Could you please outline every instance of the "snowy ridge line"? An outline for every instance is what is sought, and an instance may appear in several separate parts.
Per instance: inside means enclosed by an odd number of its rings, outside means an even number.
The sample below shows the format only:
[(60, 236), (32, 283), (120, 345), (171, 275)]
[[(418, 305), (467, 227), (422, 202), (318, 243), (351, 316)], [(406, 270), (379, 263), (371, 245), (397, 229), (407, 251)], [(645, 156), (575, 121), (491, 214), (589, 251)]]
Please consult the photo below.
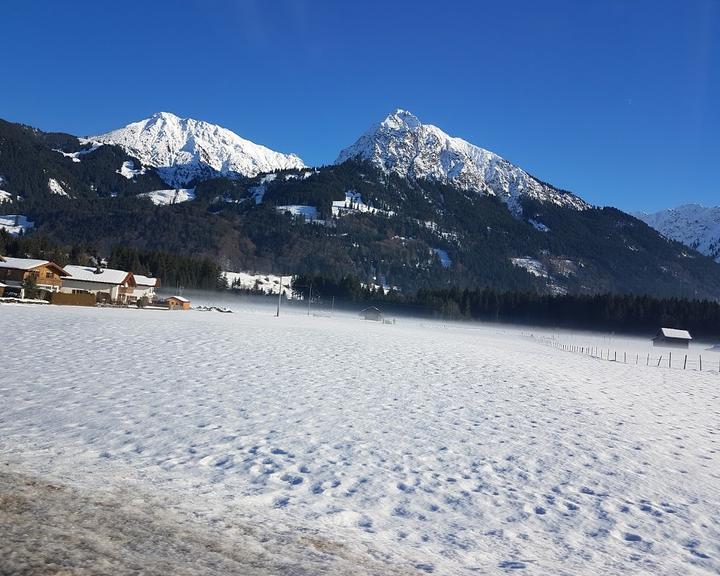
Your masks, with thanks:
[(303, 162), (297, 155), (280, 153), (242, 138), (230, 130), (210, 123), (187, 118), (181, 118), (168, 112), (159, 112), (148, 118), (107, 133), (87, 138), (88, 142), (120, 145), (130, 156), (138, 159), (142, 165), (156, 168), (159, 175), (170, 186), (181, 188), (196, 179), (203, 179), (219, 175), (233, 178), (238, 175), (253, 177), (261, 173), (294, 168), (306, 168)]
[(693, 249), (720, 262), (720, 206), (708, 207), (697, 204), (687, 204), (653, 213), (639, 212), (631, 214), (641, 220), (665, 237), (679, 242)]
[(450, 136), (435, 126), (421, 123), (418, 118), (406, 110), (398, 109), (378, 124), (373, 126), (352, 145), (342, 150), (334, 163), (339, 164), (351, 159), (367, 161), (385, 173), (393, 173), (410, 180), (429, 180), (453, 185), (461, 189), (499, 197), (517, 217), (522, 214), (521, 198), (525, 197), (578, 210), (591, 208), (585, 201), (571, 193), (557, 189), (541, 181), (494, 153), (474, 145), (462, 139)]

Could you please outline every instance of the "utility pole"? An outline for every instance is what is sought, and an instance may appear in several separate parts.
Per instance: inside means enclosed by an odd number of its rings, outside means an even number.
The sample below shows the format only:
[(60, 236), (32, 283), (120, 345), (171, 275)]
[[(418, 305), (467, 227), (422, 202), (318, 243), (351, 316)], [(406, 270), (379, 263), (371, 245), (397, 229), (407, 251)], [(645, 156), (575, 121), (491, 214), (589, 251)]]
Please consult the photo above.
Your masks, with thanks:
[(310, 304), (312, 296), (312, 282), (311, 280), (309, 287), (309, 291), (307, 307), (307, 315), (310, 316)]
[(280, 281), (278, 299), (277, 306), (276, 317), (280, 317), (280, 311), (282, 294), (283, 284), (283, 276), (280, 276)]

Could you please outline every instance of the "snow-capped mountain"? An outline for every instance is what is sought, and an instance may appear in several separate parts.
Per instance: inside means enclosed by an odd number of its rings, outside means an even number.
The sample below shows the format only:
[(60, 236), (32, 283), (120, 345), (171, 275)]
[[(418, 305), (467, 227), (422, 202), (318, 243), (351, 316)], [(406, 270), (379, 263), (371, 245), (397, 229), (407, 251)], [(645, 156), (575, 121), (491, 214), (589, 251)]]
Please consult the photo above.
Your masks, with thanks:
[(254, 176), (260, 173), (282, 169), (301, 168), (305, 166), (297, 155), (280, 153), (242, 138), (233, 132), (220, 126), (188, 118), (182, 118), (166, 112), (159, 112), (148, 118), (104, 134), (87, 138), (92, 141), (119, 145), (130, 155), (139, 159), (143, 165), (155, 167), (164, 181), (171, 186), (180, 187), (194, 180), (217, 176)]
[(635, 213), (634, 216), (642, 220), (667, 238), (678, 241), (720, 262), (720, 207), (707, 207), (696, 204), (687, 204), (674, 208), (652, 213)]
[(458, 138), (452, 137), (433, 125), (423, 124), (410, 112), (398, 109), (368, 131), (351, 146), (341, 151), (335, 163), (339, 164), (350, 159), (368, 161), (385, 172), (392, 172), (411, 180), (433, 180), (465, 189), (498, 196), (505, 202), (513, 213), (518, 214), (522, 211), (519, 200), (523, 196), (581, 210), (590, 207), (584, 201), (570, 193), (558, 190), (540, 181), (496, 154)]

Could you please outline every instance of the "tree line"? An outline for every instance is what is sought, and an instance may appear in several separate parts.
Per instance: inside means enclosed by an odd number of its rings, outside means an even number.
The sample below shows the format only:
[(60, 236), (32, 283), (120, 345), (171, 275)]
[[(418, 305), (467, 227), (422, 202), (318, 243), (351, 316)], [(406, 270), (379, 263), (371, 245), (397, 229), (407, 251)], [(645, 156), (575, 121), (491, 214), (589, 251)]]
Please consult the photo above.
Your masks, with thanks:
[[(204, 257), (196, 257), (160, 251), (145, 251), (126, 246), (114, 246), (109, 254), (108, 267), (130, 271), (134, 273), (160, 278), (162, 285), (169, 287), (178, 286), (199, 289), (214, 289), (222, 287), (221, 269), (214, 260)], [(23, 258), (34, 258), (52, 261), (61, 266), (69, 264), (86, 265), (96, 265), (106, 254), (99, 251), (90, 243), (64, 245), (56, 243), (42, 235), (10, 236), (5, 229), (0, 229), (0, 255)]]
[(333, 279), (317, 276), (296, 276), (293, 281), (293, 291), (298, 297), (306, 298), (312, 285), (314, 299), (322, 303), (334, 297), (338, 303), (349, 302), (366, 304), (453, 320), (474, 320), (639, 334), (653, 333), (661, 327), (688, 329), (693, 335), (712, 338), (720, 336), (720, 303), (710, 299), (660, 298), (644, 295), (610, 293), (594, 294), (542, 294), (530, 291), (503, 291), (490, 288), (466, 289), (455, 288), (443, 289), (421, 289), (413, 293), (406, 293), (367, 286), (350, 277)]
[[(577, 294), (552, 295), (528, 291), (504, 291), (489, 287), (475, 288), (420, 289), (414, 292), (402, 292), (362, 283), (356, 276), (348, 275), (330, 276), (303, 274), (293, 276), (293, 291), (296, 297), (312, 300), (320, 305), (334, 299), (339, 303), (359, 303), (454, 320), (476, 320), (631, 333), (649, 333), (663, 327), (687, 329), (696, 336), (713, 337), (720, 336), (720, 305), (717, 301), (674, 297), (662, 298), (627, 293)], [(115, 246), (109, 254), (109, 266), (161, 278), (162, 285), (202, 289), (227, 289), (220, 266), (210, 258), (189, 256), (159, 251), (146, 251), (126, 246)], [(41, 235), (11, 236), (4, 230), (0, 230), (0, 255), (46, 259), (63, 266), (69, 263), (87, 265), (101, 257), (91, 244), (60, 245)]]

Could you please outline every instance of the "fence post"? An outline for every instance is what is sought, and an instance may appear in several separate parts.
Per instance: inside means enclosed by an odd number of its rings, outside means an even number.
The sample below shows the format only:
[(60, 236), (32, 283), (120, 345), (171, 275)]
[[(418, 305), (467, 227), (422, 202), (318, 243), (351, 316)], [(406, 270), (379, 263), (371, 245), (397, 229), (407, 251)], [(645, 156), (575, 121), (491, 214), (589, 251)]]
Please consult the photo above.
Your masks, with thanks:
[(648, 353), (647, 358), (646, 365), (649, 366), (649, 360), (650, 356)]
[(638, 365), (639, 361), (639, 353), (637, 353), (636, 356), (636, 365)]
[(669, 352), (669, 356), (668, 367), (671, 368), (672, 354), (673, 353)]
[(699, 368), (701, 372), (702, 370), (702, 357), (703, 356), (699, 355)]
[(625, 351), (623, 354), (624, 363), (627, 364), (627, 355)]
[(615, 351), (614, 354), (614, 361), (617, 362), (617, 351)]
[(662, 355), (661, 355), (658, 360), (657, 367), (659, 367), (662, 359)]
[(683, 369), (686, 369), (687, 361), (687, 353), (684, 358), (684, 362)]

